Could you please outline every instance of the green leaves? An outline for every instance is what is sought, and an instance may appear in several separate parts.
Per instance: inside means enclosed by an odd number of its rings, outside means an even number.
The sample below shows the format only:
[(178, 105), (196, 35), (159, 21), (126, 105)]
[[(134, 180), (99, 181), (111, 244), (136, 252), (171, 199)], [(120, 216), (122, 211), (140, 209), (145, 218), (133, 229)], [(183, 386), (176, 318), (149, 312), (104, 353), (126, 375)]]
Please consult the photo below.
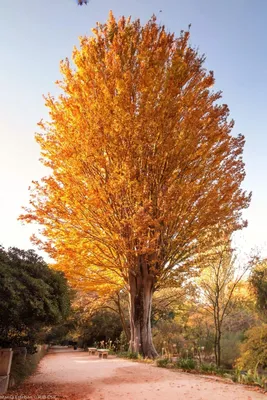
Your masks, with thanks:
[(69, 295), (69, 290), (64, 275), (49, 268), (41, 257), (40, 257), (31, 250), (27, 251), (20, 250), (16, 248), (10, 248), (7, 252), (0, 246), (0, 302), (1, 306), (0, 313), (0, 342), (11, 343), (18, 340), (20, 336), (26, 337), (28, 331), (38, 331), (41, 327), (58, 323), (68, 315), (70, 306)]

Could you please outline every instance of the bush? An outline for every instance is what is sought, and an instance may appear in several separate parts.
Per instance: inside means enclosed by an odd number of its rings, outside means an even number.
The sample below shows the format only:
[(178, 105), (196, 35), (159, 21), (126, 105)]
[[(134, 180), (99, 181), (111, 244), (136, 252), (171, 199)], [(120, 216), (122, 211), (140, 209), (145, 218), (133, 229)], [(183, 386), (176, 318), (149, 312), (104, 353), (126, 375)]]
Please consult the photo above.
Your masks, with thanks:
[(170, 362), (168, 358), (163, 358), (165, 359), (159, 359), (156, 361), (156, 365), (159, 367), (164, 368), (166, 368)]
[(239, 383), (251, 385), (255, 385), (266, 389), (267, 385), (267, 377), (261, 375), (257, 373), (252, 373), (251, 369), (247, 372), (238, 370), (236, 370), (234, 375), (232, 376), (232, 380)]
[(236, 365), (238, 369), (253, 370), (255, 375), (259, 367), (263, 368), (267, 368), (267, 324), (263, 324), (259, 326), (255, 326), (246, 332), (246, 340), (242, 343), (241, 348), (241, 356), (237, 361)]
[(215, 373), (217, 372), (217, 368), (214, 364), (210, 363), (202, 363), (199, 368), (201, 372), (208, 373)]
[(175, 366), (184, 370), (184, 371), (193, 370), (197, 368), (197, 364), (196, 361), (190, 358), (186, 359), (184, 358), (180, 358), (175, 364)]

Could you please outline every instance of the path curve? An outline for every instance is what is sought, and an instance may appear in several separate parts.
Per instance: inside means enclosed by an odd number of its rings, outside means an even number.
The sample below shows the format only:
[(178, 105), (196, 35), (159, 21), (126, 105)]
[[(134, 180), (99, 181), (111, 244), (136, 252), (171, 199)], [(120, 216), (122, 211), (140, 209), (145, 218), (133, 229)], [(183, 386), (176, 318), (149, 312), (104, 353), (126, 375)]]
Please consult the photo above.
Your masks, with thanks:
[(100, 400), (174, 400), (178, 399), (193, 400), (267, 400), (267, 395), (252, 391), (242, 386), (228, 382), (224, 383), (213, 378), (199, 376), (158, 368), (152, 365), (131, 362), (113, 357), (101, 360), (96, 356), (89, 356), (88, 353), (70, 350), (52, 350), (40, 362), (37, 372), (22, 385), (18, 390), (7, 393), (11, 395), (23, 396), (31, 400), (37, 399)]

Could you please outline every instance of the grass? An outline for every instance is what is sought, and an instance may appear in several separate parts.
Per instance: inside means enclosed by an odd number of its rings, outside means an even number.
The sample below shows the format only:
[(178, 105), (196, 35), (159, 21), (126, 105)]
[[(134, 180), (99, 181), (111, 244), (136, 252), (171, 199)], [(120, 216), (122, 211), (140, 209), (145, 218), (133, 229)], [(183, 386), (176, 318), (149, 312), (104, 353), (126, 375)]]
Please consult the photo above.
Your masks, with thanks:
[(235, 372), (232, 378), (234, 382), (244, 384), (257, 386), (266, 390), (267, 390), (267, 377), (259, 374), (257, 372), (256, 374), (249, 371), (241, 373), (241, 371), (235, 370)]
[(133, 360), (135, 360), (139, 359), (139, 354), (134, 352), (119, 352), (121, 353), (117, 353), (117, 356), (121, 358), (125, 358)]
[(156, 360), (156, 365), (159, 367), (163, 368), (167, 368), (170, 363), (169, 359), (167, 358), (162, 358), (164, 359), (160, 359)]

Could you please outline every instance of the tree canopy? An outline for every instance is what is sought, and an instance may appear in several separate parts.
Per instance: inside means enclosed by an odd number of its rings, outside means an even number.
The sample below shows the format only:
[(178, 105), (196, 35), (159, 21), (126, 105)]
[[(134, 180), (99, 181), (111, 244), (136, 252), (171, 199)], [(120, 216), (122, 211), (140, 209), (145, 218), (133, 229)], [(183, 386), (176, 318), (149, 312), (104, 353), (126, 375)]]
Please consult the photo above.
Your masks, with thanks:
[(73, 51), (73, 64), (67, 59), (61, 62), (62, 81), (58, 83), (63, 92), (58, 98), (48, 95), (45, 100), (52, 120), (38, 124), (42, 131), (36, 138), (41, 147), (42, 161), (52, 172), (40, 182), (35, 182), (31, 192), (31, 204), (22, 218), (28, 222), (39, 222), (44, 228), (42, 232), (47, 241), (35, 238), (36, 242), (56, 260), (57, 268), (64, 270), (68, 278), (76, 287), (100, 292), (117, 291), (122, 287), (127, 287), (131, 294), (131, 317), (132, 347), (148, 356), (154, 356), (150, 330), (151, 299), (153, 291), (167, 281), (183, 281), (195, 271), (196, 258), (212, 246), (216, 231), (231, 233), (247, 225), (242, 218), (242, 210), (249, 206), (250, 196), (240, 188), (245, 175), (242, 153), (245, 140), (243, 136), (232, 137), (233, 120), (229, 120), (229, 108), (220, 101), (221, 93), (213, 91), (214, 76), (204, 68), (205, 58), (189, 45), (189, 32), (182, 32), (178, 38), (159, 25), (154, 16), (143, 27), (139, 20), (132, 21), (123, 17), (116, 21), (112, 12), (106, 24), (99, 24), (93, 29), (94, 37), (80, 37), (80, 48)]
[(1, 305), (0, 314), (0, 345), (14, 344), (18, 344), (22, 342), (28, 342), (40, 328), (61, 322), (68, 314), (70, 306), (69, 291), (66, 281), (62, 273), (55, 271), (47, 266), (41, 257), (31, 250), (26, 251), (15, 248), (10, 248), (6, 251), (3, 247), (0, 247), (0, 301)]

